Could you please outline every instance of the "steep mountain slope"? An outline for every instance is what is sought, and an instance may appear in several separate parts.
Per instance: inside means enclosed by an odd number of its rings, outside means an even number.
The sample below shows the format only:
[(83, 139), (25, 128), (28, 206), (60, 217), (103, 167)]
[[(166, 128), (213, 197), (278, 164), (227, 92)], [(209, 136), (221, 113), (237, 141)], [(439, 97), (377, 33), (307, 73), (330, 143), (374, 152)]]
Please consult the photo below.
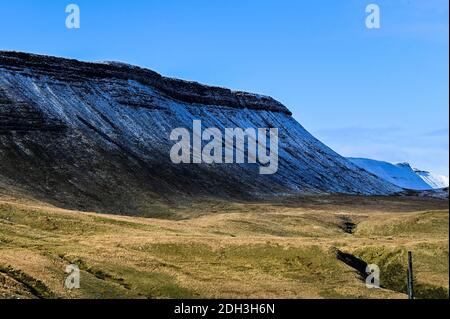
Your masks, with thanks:
[[(12, 186), (63, 206), (71, 208), (132, 214), (154, 214), (157, 209), (153, 200), (197, 196), (250, 199), (290, 194), (327, 192), (372, 195), (399, 192), (399, 188), (368, 173), (322, 144), (293, 119), (288, 109), (272, 98), (163, 77), (153, 71), (117, 63), (88, 63), (65, 59), (21, 53), (0, 51), (0, 185)], [(279, 128), (279, 169), (274, 175), (260, 175), (256, 164), (172, 164), (169, 155), (174, 142), (168, 139), (173, 128), (191, 128), (194, 119), (201, 120), (204, 127), (231, 128)]]
[(417, 190), (426, 190), (434, 188), (421, 178), (411, 167), (408, 163), (404, 163), (394, 164), (386, 162), (363, 158), (349, 158), (353, 163), (371, 173), (393, 184), (403, 188)]
[(431, 173), (430, 172), (416, 169), (414, 169), (415, 173), (419, 176), (429, 185), (434, 189), (438, 189), (445, 188), (449, 186), (449, 179), (447, 176)]

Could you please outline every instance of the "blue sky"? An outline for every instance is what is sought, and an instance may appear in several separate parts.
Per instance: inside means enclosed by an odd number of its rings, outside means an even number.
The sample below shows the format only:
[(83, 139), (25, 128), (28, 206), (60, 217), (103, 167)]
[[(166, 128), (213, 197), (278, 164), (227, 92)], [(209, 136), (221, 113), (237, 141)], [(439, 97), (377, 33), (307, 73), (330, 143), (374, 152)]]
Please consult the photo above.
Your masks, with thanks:
[[(365, 157), (396, 162), (409, 161), (413, 166), (448, 175), (449, 79), (448, 0), (313, 0), (270, 0), (150, 0), (142, 1), (70, 0), (6, 0), (0, 2), (0, 49), (31, 52), (68, 57), (91, 61), (102, 60), (118, 60), (150, 68), (164, 75), (270, 95), (287, 105), (302, 125), (331, 147), (343, 155)], [(78, 4), (81, 10), (81, 29), (71, 31), (65, 27), (65, 6), (71, 3)], [(365, 7), (372, 2), (378, 4), (381, 11), (381, 29), (367, 29), (365, 25)]]

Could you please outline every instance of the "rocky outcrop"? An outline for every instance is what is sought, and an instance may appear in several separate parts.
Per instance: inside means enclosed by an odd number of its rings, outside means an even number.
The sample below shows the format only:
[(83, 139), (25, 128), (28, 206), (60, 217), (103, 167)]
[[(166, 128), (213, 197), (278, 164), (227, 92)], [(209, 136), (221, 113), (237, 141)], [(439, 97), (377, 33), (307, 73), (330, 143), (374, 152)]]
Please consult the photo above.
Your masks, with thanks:
[(60, 121), (47, 117), (40, 111), (38, 107), (20, 99), (14, 100), (9, 98), (4, 90), (0, 86), (0, 134), (11, 134), (12, 132), (21, 133), (37, 131), (59, 132), (63, 132), (66, 126)]
[[(384, 195), (399, 192), (399, 188), (374, 176), (337, 154), (312, 136), (293, 118), (287, 108), (272, 98), (163, 77), (152, 71), (118, 63), (88, 63), (65, 59), (12, 52), (0, 52), (0, 183), (11, 185), (58, 205), (77, 209), (150, 216), (157, 214), (158, 208), (154, 203), (162, 198), (167, 201), (195, 196), (209, 196), (238, 199), (267, 198), (292, 194), (329, 193), (342, 193), (372, 195)], [(190, 128), (193, 120), (201, 120), (204, 127), (229, 128), (279, 128), (279, 161), (277, 174), (260, 176), (257, 164), (172, 164), (169, 154), (174, 142), (169, 139), (171, 130), (179, 127)]]
[(117, 79), (126, 81), (131, 80), (156, 89), (164, 95), (182, 102), (191, 103), (232, 107), (241, 109), (245, 108), (285, 113), (291, 115), (290, 111), (283, 105), (270, 97), (242, 92), (232, 91), (228, 89), (203, 85), (199, 83), (164, 77), (153, 71), (122, 63), (90, 63), (73, 60), (15, 52), (0, 52), (0, 64), (2, 68), (23, 74), (44, 76), (48, 76), (60, 81), (75, 83), (87, 80)]

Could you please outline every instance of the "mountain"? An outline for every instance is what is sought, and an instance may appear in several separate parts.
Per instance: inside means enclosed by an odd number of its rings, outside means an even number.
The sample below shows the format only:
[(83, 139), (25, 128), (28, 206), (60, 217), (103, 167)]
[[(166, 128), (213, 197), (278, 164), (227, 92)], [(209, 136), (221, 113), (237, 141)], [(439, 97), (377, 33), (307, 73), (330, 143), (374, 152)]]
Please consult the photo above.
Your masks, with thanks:
[(448, 178), (439, 175), (431, 174), (431, 173), (414, 169), (407, 163), (392, 164), (387, 162), (363, 158), (347, 158), (356, 165), (377, 176), (393, 184), (406, 189), (417, 190), (423, 190), (438, 189), (448, 187)]
[[(387, 195), (401, 191), (401, 189), (361, 169), (320, 142), (295, 121), (286, 107), (270, 97), (242, 92), (164, 77), (153, 71), (121, 63), (90, 63), (67, 59), (23, 53), (0, 51), (0, 188), (13, 188), (61, 206), (83, 210), (145, 215), (156, 213), (158, 199), (170, 200), (198, 196), (241, 199), (267, 198), (291, 194), (340, 193), (370, 195)], [(201, 120), (203, 127), (230, 128), (279, 128), (279, 157), (277, 173), (269, 175), (259, 174), (259, 164), (173, 164), (169, 156), (175, 142), (169, 139), (174, 128), (192, 128), (194, 120)]]
[(439, 189), (449, 187), (449, 179), (447, 176), (431, 173), (430, 172), (416, 169), (414, 169), (415, 173), (421, 177), (424, 181), (434, 189)]

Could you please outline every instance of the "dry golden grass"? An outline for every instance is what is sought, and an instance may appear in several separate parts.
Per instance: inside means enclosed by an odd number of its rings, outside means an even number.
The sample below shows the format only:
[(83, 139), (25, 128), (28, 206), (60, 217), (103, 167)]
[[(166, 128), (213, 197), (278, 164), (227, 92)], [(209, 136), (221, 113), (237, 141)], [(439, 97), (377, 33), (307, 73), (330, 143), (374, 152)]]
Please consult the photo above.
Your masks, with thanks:
[[(422, 297), (439, 298), (448, 294), (448, 201), (404, 198), (368, 198), (345, 196), (322, 196), (306, 198), (295, 198), (278, 203), (235, 203), (204, 199), (191, 203), (184, 202), (166, 207), (168, 219), (152, 219), (63, 210), (44, 203), (11, 195), (0, 195), (0, 297), (7, 298), (270, 298), (406, 298), (403, 289), (405, 257), (407, 250), (412, 250), (415, 256), (416, 280)], [(355, 255), (367, 262), (380, 264), (383, 289), (367, 289), (358, 272), (336, 258), (336, 249)], [(64, 289), (65, 267), (72, 262), (81, 268), (81, 288), (73, 290)], [(352, 233), (347, 232), (352, 224), (357, 224)]]

